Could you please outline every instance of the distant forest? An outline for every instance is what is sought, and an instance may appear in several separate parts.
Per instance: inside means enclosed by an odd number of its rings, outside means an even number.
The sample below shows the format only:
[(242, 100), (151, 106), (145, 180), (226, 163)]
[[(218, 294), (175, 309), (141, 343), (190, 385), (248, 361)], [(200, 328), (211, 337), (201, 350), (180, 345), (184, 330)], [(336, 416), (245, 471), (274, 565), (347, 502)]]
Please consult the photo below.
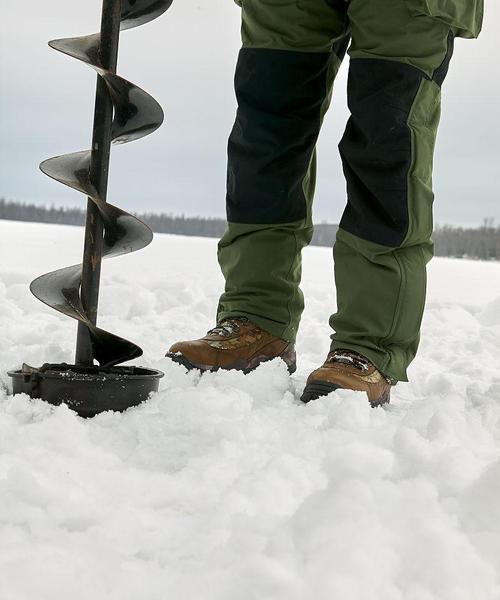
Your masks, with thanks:
[[(495, 226), (493, 219), (484, 219), (482, 226), (475, 228), (467, 228), (445, 225), (436, 227), (433, 237), (436, 256), (488, 260), (500, 260), (500, 226)], [(225, 230), (226, 223), (223, 219), (177, 216), (166, 214), (145, 213), (135, 215), (148, 224), (155, 232), (191, 236), (213, 237), (220, 238)], [(0, 198), (0, 219), (81, 226), (86, 222), (84, 209), (47, 207), (10, 201)], [(316, 225), (312, 245), (321, 246), (333, 246), (337, 225), (321, 223)]]

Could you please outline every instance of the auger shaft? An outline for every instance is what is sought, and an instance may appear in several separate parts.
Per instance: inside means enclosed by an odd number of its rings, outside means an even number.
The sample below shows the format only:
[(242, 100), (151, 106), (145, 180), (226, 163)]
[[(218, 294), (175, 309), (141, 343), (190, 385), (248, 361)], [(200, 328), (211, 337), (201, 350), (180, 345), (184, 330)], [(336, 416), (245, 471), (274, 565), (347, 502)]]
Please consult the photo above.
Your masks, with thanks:
[[(110, 155), (112, 122), (113, 118), (113, 104), (106, 84), (103, 78), (97, 75), (90, 173), (90, 179), (101, 199), (106, 202)], [(103, 222), (95, 203), (88, 198), (81, 289), (81, 300), (90, 321), (96, 325), (98, 304), (103, 242)], [(99, 57), (101, 66), (111, 72), (116, 73), (122, 4), (122, 0), (103, 0)], [(93, 350), (88, 328), (81, 321), (78, 325), (75, 364), (89, 367), (94, 361)]]

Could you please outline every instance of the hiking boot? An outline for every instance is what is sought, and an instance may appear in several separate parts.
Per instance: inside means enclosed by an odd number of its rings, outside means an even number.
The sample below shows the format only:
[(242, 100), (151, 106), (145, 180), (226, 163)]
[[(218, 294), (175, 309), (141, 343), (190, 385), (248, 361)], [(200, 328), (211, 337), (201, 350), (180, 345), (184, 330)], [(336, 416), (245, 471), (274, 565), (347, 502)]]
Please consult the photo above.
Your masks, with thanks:
[(205, 337), (195, 340), (178, 342), (170, 348), (166, 356), (189, 369), (195, 368), (204, 371), (216, 371), (220, 369), (228, 370), (233, 369), (249, 372), (264, 362), (279, 357), (285, 362), (291, 374), (296, 370), (296, 357), (294, 345), (265, 331), (244, 317), (231, 317), (223, 320), (214, 328), (208, 331)]
[(305, 403), (318, 398), (338, 389), (346, 389), (366, 392), (371, 405), (374, 407), (389, 403), (390, 399), (391, 382), (382, 374), (376, 368), (368, 359), (353, 351), (339, 349), (330, 352), (323, 366), (312, 372), (308, 378), (301, 400)]

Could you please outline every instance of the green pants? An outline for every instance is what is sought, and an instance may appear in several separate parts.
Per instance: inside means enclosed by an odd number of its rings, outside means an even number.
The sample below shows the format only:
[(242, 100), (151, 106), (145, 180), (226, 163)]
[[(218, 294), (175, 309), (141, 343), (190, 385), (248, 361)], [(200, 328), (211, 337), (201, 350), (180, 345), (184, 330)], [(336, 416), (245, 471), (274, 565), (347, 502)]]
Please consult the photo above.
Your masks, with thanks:
[(432, 163), (440, 112), (440, 91), (452, 56), (454, 37), (478, 37), (482, 21), (482, 0), (266, 0), (236, 0), (242, 8), (242, 44), (234, 80), (239, 108), (228, 146), (227, 209), (228, 227), (219, 244), (218, 258), (227, 283), (218, 307), (218, 321), (230, 316), (246, 316), (266, 330), (290, 342), (295, 339), (304, 303), (299, 287), (301, 275), (301, 251), (311, 240), (313, 230), (311, 212), (315, 183), (315, 144), (331, 97), (333, 82), (347, 50), (349, 55), (348, 102), (351, 115), (339, 147), (347, 184), (347, 201), (334, 248), (337, 312), (330, 317), (332, 349), (347, 348), (363, 354), (393, 381), (407, 381), (407, 367), (416, 354), (426, 293), (426, 265), (432, 256)]

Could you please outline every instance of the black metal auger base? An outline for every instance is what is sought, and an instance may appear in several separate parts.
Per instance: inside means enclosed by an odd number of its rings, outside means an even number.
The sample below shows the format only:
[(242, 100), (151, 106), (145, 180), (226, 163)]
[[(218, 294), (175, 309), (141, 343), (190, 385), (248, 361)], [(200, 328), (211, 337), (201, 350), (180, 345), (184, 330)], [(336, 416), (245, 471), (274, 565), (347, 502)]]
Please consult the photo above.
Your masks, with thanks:
[(26, 393), (32, 398), (39, 398), (53, 405), (65, 404), (82, 417), (92, 417), (104, 411), (116, 411), (121, 412), (131, 407), (136, 406), (147, 400), (152, 392), (158, 392), (159, 381), (163, 376), (162, 371), (131, 366), (117, 366), (108, 368), (75, 366), (64, 364), (45, 364), (39, 368), (33, 368), (23, 364), (23, 369), (7, 373), (13, 380), (13, 394)]

